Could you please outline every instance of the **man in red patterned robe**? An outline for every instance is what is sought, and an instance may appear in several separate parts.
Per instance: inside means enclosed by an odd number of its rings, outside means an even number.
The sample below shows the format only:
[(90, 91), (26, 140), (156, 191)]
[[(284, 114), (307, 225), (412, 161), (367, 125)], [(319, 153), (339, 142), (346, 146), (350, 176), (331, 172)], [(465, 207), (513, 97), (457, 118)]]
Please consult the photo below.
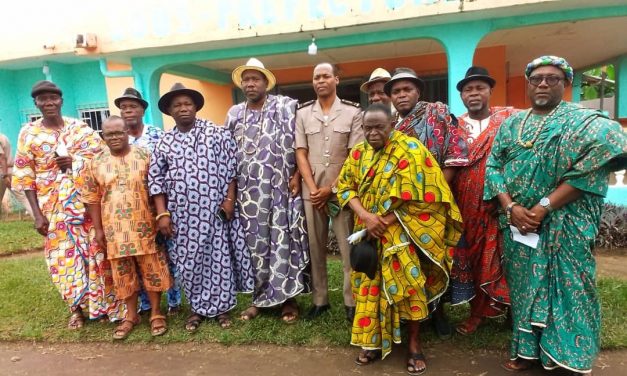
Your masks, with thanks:
[(455, 251), (453, 266), (451, 273), (452, 285), (452, 304), (470, 302), (471, 310), (470, 317), (455, 329), (459, 334), (466, 335), (473, 333), (486, 317), (496, 317), (504, 314), (510, 302), (508, 289), (501, 264), (502, 246), (497, 218), (493, 215), (497, 207), (494, 203), (483, 201), (486, 162), (495, 136), (502, 122), (516, 111), (511, 107), (490, 107), (489, 102), (495, 82), (486, 69), (481, 67), (470, 67), (464, 78), (457, 85), (462, 100), (468, 112), (459, 117), (459, 127), (466, 132), (469, 164), (458, 171), (453, 184), (453, 191), (464, 220), (464, 233)]

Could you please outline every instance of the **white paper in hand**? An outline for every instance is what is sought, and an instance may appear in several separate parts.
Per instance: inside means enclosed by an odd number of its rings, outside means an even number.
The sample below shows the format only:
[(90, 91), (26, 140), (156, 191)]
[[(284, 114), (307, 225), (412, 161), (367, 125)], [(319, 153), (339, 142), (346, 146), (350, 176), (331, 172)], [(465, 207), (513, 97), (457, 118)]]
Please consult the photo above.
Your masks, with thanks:
[(358, 243), (361, 239), (365, 237), (367, 233), (367, 231), (368, 230), (364, 229), (350, 235), (347, 239), (347, 240), (349, 244), (354, 244)]
[(67, 148), (65, 144), (61, 142), (59, 142), (57, 146), (56, 151), (57, 155), (62, 157), (64, 156), (68, 156), (69, 154)]
[(528, 246), (532, 248), (536, 249), (539, 241), (539, 235), (536, 233), (528, 233), (525, 235), (521, 234), (517, 227), (510, 225), (510, 230), (511, 228), (513, 240), (520, 243)]

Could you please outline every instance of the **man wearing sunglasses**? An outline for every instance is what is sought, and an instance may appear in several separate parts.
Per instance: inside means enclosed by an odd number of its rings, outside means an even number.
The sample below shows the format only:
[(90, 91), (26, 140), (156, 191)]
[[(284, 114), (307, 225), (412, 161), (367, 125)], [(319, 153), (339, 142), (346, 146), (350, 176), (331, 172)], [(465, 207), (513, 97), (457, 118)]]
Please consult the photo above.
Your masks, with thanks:
[[(531, 109), (513, 115), (499, 128), (487, 164), (484, 200), (498, 199), (504, 213), (500, 217), (504, 243), (504, 270), (510, 290), (513, 324), (513, 335), (510, 358), (502, 367), (510, 371), (526, 370), (538, 362), (546, 369), (562, 367), (576, 374), (588, 374), (599, 349), (600, 309), (595, 286), (595, 265), (591, 248), (597, 233), (610, 171), (627, 168), (627, 139), (619, 124), (609, 119), (601, 112), (583, 108), (563, 100), (565, 90), (572, 82), (574, 69), (561, 57), (543, 56), (530, 62), (526, 69), (528, 95), (532, 105)], [(539, 237), (537, 244), (526, 245), (521, 242), (535, 235)]]

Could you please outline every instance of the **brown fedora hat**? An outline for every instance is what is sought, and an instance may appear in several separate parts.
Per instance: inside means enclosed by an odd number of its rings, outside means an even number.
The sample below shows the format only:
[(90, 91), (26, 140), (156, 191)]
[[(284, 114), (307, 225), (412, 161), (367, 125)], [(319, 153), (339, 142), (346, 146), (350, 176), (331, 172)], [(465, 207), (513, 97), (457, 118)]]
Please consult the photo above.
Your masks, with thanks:
[(158, 103), (158, 107), (162, 113), (170, 115), (168, 109), (174, 97), (181, 95), (186, 95), (190, 97), (193, 101), (196, 106), (197, 111), (201, 109), (204, 105), (204, 98), (201, 93), (195, 90), (187, 88), (181, 83), (176, 82), (171, 89), (160, 98)]

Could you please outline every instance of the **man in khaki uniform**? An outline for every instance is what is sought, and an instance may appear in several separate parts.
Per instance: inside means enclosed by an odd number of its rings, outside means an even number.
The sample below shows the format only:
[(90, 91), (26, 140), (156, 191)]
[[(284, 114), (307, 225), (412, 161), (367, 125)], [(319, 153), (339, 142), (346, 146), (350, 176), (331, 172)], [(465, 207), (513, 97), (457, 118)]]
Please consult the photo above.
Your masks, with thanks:
[(353, 213), (348, 210), (340, 210), (337, 198), (336, 179), (351, 148), (363, 140), (361, 111), (358, 104), (339, 99), (336, 94), (339, 78), (335, 67), (329, 63), (320, 63), (313, 69), (313, 86), (318, 100), (307, 102), (298, 108), (296, 116), (296, 155), (298, 167), (304, 182), (302, 189), (310, 247), (313, 290), (313, 305), (307, 317), (313, 319), (329, 309), (326, 255), (329, 225), (329, 218), (332, 217), (332, 227), (337, 239), (342, 257), (344, 275), (343, 294), (347, 319), (352, 322), (355, 310), (355, 305), (350, 284), (350, 247), (346, 239), (351, 233), (353, 226)]

